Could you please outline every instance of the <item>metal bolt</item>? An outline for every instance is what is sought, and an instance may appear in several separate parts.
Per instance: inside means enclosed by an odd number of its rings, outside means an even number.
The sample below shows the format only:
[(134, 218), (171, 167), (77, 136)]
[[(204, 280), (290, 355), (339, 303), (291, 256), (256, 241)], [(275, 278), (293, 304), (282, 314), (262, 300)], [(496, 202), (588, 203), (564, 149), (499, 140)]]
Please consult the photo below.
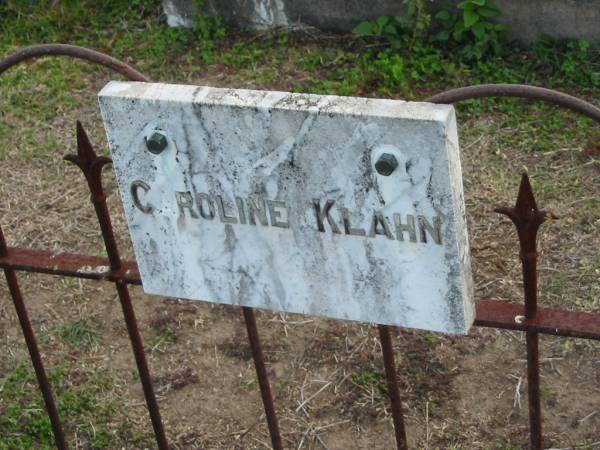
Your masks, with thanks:
[(398, 166), (398, 162), (396, 158), (393, 154), (387, 153), (382, 153), (375, 164), (375, 168), (377, 172), (381, 175), (385, 176), (389, 176)]
[(146, 144), (147, 148), (151, 153), (155, 154), (159, 154), (166, 148), (168, 144), (166, 136), (160, 132), (154, 131), (150, 137), (146, 138)]

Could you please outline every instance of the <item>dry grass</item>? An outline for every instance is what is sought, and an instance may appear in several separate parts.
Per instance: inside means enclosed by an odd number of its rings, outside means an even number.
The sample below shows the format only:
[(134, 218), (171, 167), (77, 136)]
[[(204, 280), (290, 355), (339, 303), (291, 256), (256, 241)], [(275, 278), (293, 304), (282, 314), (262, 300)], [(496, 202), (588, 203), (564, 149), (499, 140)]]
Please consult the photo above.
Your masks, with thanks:
[[(600, 186), (598, 153), (593, 149), (598, 136), (590, 124), (546, 106), (509, 102), (504, 112), (461, 111), (459, 118), (476, 296), (520, 301), (521, 287), (515, 232), (505, 219), (491, 212), (498, 203), (513, 203), (521, 170), (527, 167), (540, 203), (560, 216), (562, 220), (544, 225), (539, 239), (541, 251), (540, 278), (541, 304), (598, 312), (600, 308), (600, 212), (597, 196)], [(240, 313), (236, 308), (145, 296), (138, 287), (131, 290), (169, 440), (175, 449), (269, 449), (269, 441), (253, 366)], [(262, 311), (257, 316), (286, 447), (297, 449), (391, 449), (395, 443), (375, 326)], [(65, 422), (73, 448), (152, 448), (153, 438), (120, 309), (112, 284), (22, 274), (18, 275), (48, 369), (64, 374), (54, 382), (66, 412)], [(526, 369), (523, 337), (515, 332), (475, 329), (467, 338), (400, 329), (394, 343), (411, 449), (511, 449), (527, 447)], [(0, 203), (2, 225), (11, 245), (103, 255), (102, 242), (81, 174), (59, 158), (75, 151), (74, 119), (82, 119), (98, 149), (106, 146), (93, 95), (107, 79), (105, 71), (83, 72), (87, 88), (73, 91), (74, 105), (48, 119), (30, 110), (24, 124), (17, 109), (2, 114), (11, 131), (2, 140)], [(564, 338), (542, 337), (542, 394), (546, 445), (559, 448), (596, 448), (600, 433), (600, 348), (596, 343)], [(25, 405), (7, 394), (18, 386), (5, 382), (18, 367), (28, 366), (27, 353), (5, 285), (0, 284), (0, 419), (10, 405)], [(124, 256), (133, 257), (113, 175), (109, 168), (105, 179), (114, 224)], [(186, 83), (269, 88), (274, 84), (233, 77), (214, 77), (215, 68), (186, 77)], [(40, 406), (31, 373), (22, 380), (23, 397)], [(92, 392), (89, 408), (75, 403), (64, 395), (84, 389)], [(22, 94), (23, 109), (38, 87), (31, 85)], [(52, 152), (42, 153), (45, 141), (59, 143)], [(27, 69), (42, 72), (47, 68), (42, 61)], [(290, 89), (292, 81), (277, 81), (278, 89)], [(38, 149), (24, 159), (25, 143)], [(70, 70), (70, 63), (60, 62), (57, 70)]]

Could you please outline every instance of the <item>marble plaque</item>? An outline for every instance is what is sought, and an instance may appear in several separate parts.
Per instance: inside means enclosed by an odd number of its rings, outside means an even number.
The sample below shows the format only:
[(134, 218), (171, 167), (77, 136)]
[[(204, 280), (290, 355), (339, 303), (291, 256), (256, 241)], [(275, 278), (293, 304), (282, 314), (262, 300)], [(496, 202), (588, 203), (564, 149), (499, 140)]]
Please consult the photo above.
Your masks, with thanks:
[(452, 333), (467, 333), (474, 319), (470, 262), (455, 114), (452, 106), (389, 100), (132, 82), (110, 82), (98, 95), (130, 232), (146, 293)]

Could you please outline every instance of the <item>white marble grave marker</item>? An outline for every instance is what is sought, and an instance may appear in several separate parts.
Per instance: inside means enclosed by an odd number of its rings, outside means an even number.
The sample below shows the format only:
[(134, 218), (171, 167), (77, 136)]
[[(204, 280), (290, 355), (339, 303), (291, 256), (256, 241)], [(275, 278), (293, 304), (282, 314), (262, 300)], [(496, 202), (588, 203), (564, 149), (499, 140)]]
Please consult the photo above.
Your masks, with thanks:
[(474, 312), (470, 266), (455, 115), (452, 106), (386, 100), (131, 82), (110, 82), (100, 93), (99, 100), (145, 292), (154, 294), (439, 331), (466, 333), (472, 324)]

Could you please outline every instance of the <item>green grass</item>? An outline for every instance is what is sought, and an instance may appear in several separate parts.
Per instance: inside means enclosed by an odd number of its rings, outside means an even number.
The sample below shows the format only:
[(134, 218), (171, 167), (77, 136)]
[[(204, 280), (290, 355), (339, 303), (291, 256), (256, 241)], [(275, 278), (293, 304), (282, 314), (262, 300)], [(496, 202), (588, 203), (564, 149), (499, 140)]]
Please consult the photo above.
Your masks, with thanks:
[(161, 352), (171, 345), (177, 342), (177, 336), (172, 330), (167, 327), (163, 329), (156, 332), (152, 338), (147, 341), (146, 346), (146, 351), (153, 352)]
[[(168, 28), (162, 15), (160, 1), (140, 0), (130, 2), (111, 0), (100, 2), (66, 0), (29, 2), (10, 0), (0, 4), (0, 53), (8, 54), (23, 46), (47, 42), (60, 42), (82, 45), (106, 52), (129, 63), (153, 79), (172, 82), (186, 80), (212, 66), (240, 81), (249, 80), (263, 88), (284, 83), (291, 91), (417, 99), (447, 88), (487, 82), (530, 83), (571, 91), (590, 97), (600, 86), (600, 50), (582, 41), (567, 42), (543, 41), (528, 49), (507, 42), (502, 53), (477, 60), (461, 59), (440, 45), (424, 42), (413, 46), (412, 50), (387, 48), (379, 44), (373, 47), (371, 41), (352, 37), (321, 43), (305, 36), (282, 31), (266, 32), (259, 36), (225, 30), (219, 21), (198, 16), (196, 29)], [(63, 147), (45, 131), (59, 117), (74, 112), (93, 97), (85, 79), (99, 69), (92, 64), (60, 58), (47, 58), (30, 65), (19, 65), (2, 75), (0, 110), (9, 111), (0, 127), (0, 140), (9, 140), (14, 126), (27, 129), (12, 141), (23, 160), (55, 158)], [(512, 113), (523, 105), (515, 100), (478, 100), (462, 103), (458, 111), (469, 116), (499, 109), (507, 114), (506, 127), (513, 127), (518, 120), (523, 145), (534, 151), (548, 151), (556, 146), (555, 137), (560, 136), (568, 142), (577, 127), (590, 125), (568, 113), (554, 114), (554, 110), (536, 104), (523, 118)], [(0, 160), (7, 158), (7, 148), (0, 149)], [(106, 76), (116, 77), (103, 69)]]
[[(315, 45), (285, 31), (271, 31), (249, 41), (247, 34), (227, 32), (217, 20), (197, 17), (197, 29), (170, 28), (166, 26), (159, 1), (140, 0), (131, 2), (111, 0), (101, 2), (79, 1), (41, 1), (32, 3), (12, 0), (0, 5), (0, 18), (3, 32), (0, 38), (0, 52), (6, 53), (21, 46), (44, 42), (64, 42), (93, 47), (130, 62), (154, 79), (174, 79), (183, 77), (208, 64), (222, 64), (225, 68), (243, 71), (257, 71), (267, 84), (284, 75), (286, 66), (299, 67), (308, 72), (321, 75), (298, 84), (296, 88), (316, 92), (342, 93), (375, 92), (382, 95), (418, 96), (420, 91), (483, 82), (522, 82), (560, 87), (578, 87), (589, 91), (600, 86), (600, 62), (597, 49), (582, 41), (567, 42), (543, 41), (528, 49), (507, 42), (501, 54), (489, 56), (479, 60), (457, 59), (457, 53), (449, 51), (440, 44), (423, 42), (410, 49), (398, 50), (379, 45), (369, 46), (370, 41), (353, 37), (324, 46)], [(50, 78), (49, 83), (61, 91), (61, 82), (66, 83), (80, 74), (72, 73), (56, 81)]]
[(74, 347), (85, 349), (90, 349), (96, 346), (99, 342), (99, 335), (97, 330), (97, 326), (92, 320), (86, 319), (81, 319), (67, 322), (61, 326), (58, 333), (59, 337), (66, 343)]
[(540, 395), (541, 399), (547, 402), (555, 402), (558, 395), (558, 393), (556, 389), (550, 386), (543, 384), (541, 384), (540, 389)]
[[(109, 448), (114, 445), (115, 427), (112, 423), (114, 414), (122, 409), (122, 400), (117, 396), (110, 396), (114, 379), (112, 375), (96, 374), (85, 377), (73, 377), (67, 367), (61, 366), (48, 371), (48, 375), (57, 398), (57, 405), (61, 419), (67, 433), (77, 430), (78, 438), (86, 442), (86, 448), (97, 449)], [(9, 370), (0, 380), (0, 428), (2, 436), (0, 440), (0, 449), (29, 449), (33, 448), (48, 449), (55, 448), (51, 425), (38, 389), (34, 372), (29, 362), (24, 362)]]
[(375, 391), (382, 395), (387, 395), (388, 387), (384, 377), (380, 369), (376, 368), (374, 365), (370, 365), (370, 367), (366, 369), (360, 371), (352, 376), (352, 378), (355, 383), (368, 389), (375, 389)]
[[(199, 17), (196, 30), (167, 28), (159, 0), (108, 0), (103, 2), (55, 0), (31, 2), (10, 0), (0, 3), (0, 53), (4, 55), (34, 43), (61, 42), (92, 47), (129, 63), (155, 81), (184, 82), (215, 73), (227, 77), (227, 83), (314, 93), (420, 99), (448, 88), (480, 83), (529, 83), (563, 90), (597, 103), (600, 86), (600, 51), (582, 41), (567, 42), (543, 41), (529, 48), (507, 43), (500, 54), (469, 61), (441, 46), (423, 42), (410, 50), (389, 48), (376, 41), (346, 36), (339, 39), (319, 40), (304, 34), (281, 30), (259, 33), (226, 30), (218, 21)], [(585, 169), (573, 163), (572, 170), (563, 170), (566, 161), (573, 162), (587, 139), (600, 143), (600, 133), (590, 120), (547, 105), (507, 99), (467, 101), (458, 106), (459, 122), (471, 124), (460, 130), (462, 138), (470, 142), (479, 136), (490, 136), (490, 154), (478, 161), (477, 170), (496, 174), (494, 185), (508, 202), (516, 192), (517, 181), (507, 179), (508, 166), (514, 154), (527, 155), (531, 164), (554, 153), (557, 158), (557, 170), (536, 173), (532, 181), (541, 206), (555, 206), (560, 199), (577, 202), (574, 228), (584, 221), (596, 224), (600, 218), (599, 202), (581, 177)], [(94, 115), (95, 93), (105, 80), (120, 77), (91, 64), (62, 58), (46, 58), (15, 67), (0, 76), (0, 160), (15, 157), (24, 160), (55, 160), (72, 149), (72, 133), (65, 138), (54, 131), (67, 127), (62, 120), (80, 114)], [(48, 371), (57, 395), (60, 413), (72, 441), (75, 429), (83, 448), (120, 448), (123, 440), (138, 447), (154, 445), (140, 426), (127, 428), (127, 420), (112, 417), (123, 409), (123, 398), (112, 394), (114, 374), (90, 374), (74, 383), (75, 368), (67, 364)], [(29, 362), (11, 368), (0, 377), (0, 449), (54, 448), (52, 433)], [(418, 396), (441, 390), (428, 382), (442, 371), (424, 352), (441, 344), (439, 335), (424, 334), (423, 347), (410, 358), (401, 377), (412, 381)], [(53, 330), (55, 339), (71, 352), (93, 350), (100, 342), (100, 325), (88, 319), (70, 321)], [(379, 365), (371, 364), (351, 375), (358, 386), (385, 396), (388, 388)], [(149, 354), (177, 351), (177, 334), (168, 327), (156, 327), (145, 344)], [(581, 293), (572, 291), (579, 281), (570, 272), (557, 272), (548, 287), (552, 295), (576, 302)], [(589, 289), (589, 298), (599, 298), (600, 254), (582, 272), (595, 281)], [(465, 187), (477, 186), (481, 175), (478, 171), (467, 176)], [(249, 390), (256, 390), (255, 377), (240, 381)], [(275, 386), (278, 392), (287, 390), (287, 381), (277, 379)], [(136, 383), (140, 380), (135, 370), (127, 382)], [(497, 444), (497, 449), (518, 449), (510, 444)], [(492, 112), (494, 121), (484, 120)], [(431, 415), (436, 403), (431, 401)]]
[(426, 342), (433, 346), (437, 345), (441, 342), (441, 338), (437, 334), (429, 333), (425, 333), (423, 337)]

